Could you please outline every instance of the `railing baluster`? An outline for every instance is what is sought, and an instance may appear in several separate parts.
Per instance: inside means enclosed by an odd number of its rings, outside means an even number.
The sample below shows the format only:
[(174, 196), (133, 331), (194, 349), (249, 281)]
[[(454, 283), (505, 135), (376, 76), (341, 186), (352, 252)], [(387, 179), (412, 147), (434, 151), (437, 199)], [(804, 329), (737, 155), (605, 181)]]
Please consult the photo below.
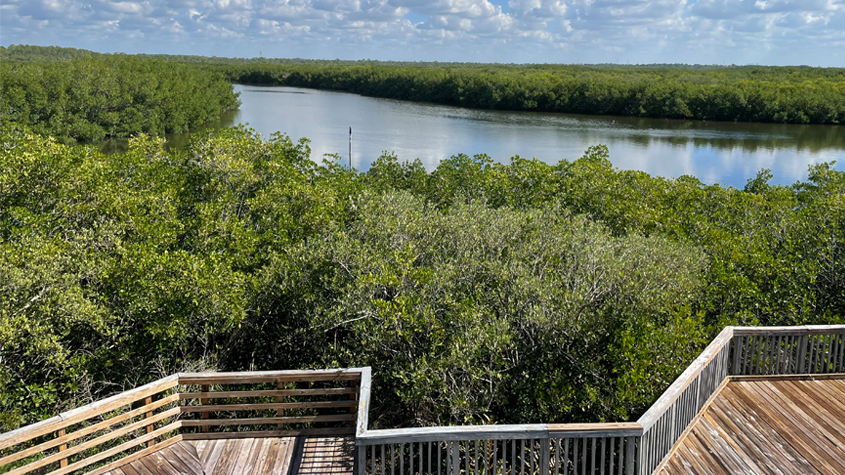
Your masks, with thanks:
[[(210, 385), (201, 385), (201, 392), (206, 393), (210, 391)], [(208, 405), (209, 398), (200, 398), (200, 405), (203, 406)], [(209, 419), (209, 413), (204, 411), (200, 413), (200, 419)], [(201, 426), (201, 432), (209, 432), (209, 426)]]
[[(68, 458), (64, 458), (60, 460), (60, 468), (64, 468), (68, 466)], [(66, 430), (66, 428), (59, 429), (57, 436), (60, 438), (66, 436)], [(59, 452), (66, 451), (68, 447), (66, 443), (59, 445)]]

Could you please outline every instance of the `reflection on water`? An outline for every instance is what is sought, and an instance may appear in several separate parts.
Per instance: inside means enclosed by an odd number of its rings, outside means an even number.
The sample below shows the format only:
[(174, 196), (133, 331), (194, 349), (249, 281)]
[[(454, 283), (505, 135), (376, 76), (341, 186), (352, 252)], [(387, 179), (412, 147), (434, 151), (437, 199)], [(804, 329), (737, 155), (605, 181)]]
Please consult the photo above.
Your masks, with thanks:
[[(641, 170), (653, 175), (672, 177), (691, 174), (706, 183), (719, 183), (741, 187), (762, 168), (772, 168), (775, 183), (790, 184), (806, 177), (808, 164), (845, 159), (845, 127), (705, 122), (542, 113), (489, 111), (365, 97), (353, 94), (295, 88), (242, 86), (235, 87), (243, 103), (239, 111), (231, 112), (205, 129), (246, 123), (266, 137), (278, 130), (294, 138), (307, 137), (312, 141), (313, 158), (335, 153), (348, 160), (348, 127), (354, 128), (352, 162), (357, 169), (364, 170), (384, 151), (395, 151), (401, 160), (420, 158), (428, 169), (433, 169), (443, 159), (458, 153), (474, 154), (485, 153), (498, 161), (506, 162), (515, 155), (555, 163), (562, 159), (576, 159), (591, 145), (604, 144), (609, 147), (613, 164), (619, 168)], [(168, 136), (168, 147), (185, 147), (187, 134)], [(125, 141), (111, 141), (103, 147), (110, 150), (125, 149)]]

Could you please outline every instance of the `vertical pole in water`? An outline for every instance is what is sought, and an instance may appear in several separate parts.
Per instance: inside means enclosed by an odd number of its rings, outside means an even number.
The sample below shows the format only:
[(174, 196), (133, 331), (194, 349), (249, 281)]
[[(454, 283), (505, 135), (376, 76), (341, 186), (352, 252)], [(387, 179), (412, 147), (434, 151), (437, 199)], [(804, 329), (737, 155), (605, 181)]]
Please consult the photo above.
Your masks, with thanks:
[(352, 144), (352, 128), (350, 125), (349, 130), (349, 165), (350, 171), (352, 168), (351, 150)]

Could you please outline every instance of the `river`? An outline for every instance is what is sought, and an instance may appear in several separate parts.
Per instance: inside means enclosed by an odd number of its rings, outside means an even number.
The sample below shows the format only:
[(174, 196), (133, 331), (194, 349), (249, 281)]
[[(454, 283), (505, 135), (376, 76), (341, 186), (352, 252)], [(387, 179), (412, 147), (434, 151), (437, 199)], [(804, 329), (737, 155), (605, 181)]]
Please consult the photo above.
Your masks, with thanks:
[[(278, 130), (294, 138), (307, 137), (311, 139), (312, 157), (319, 160), (324, 154), (335, 153), (340, 155), (344, 164), (348, 163), (348, 130), (352, 127), (352, 166), (364, 171), (384, 151), (394, 151), (402, 161), (420, 158), (427, 169), (434, 169), (441, 160), (459, 152), (471, 155), (485, 153), (496, 161), (506, 163), (515, 155), (555, 164), (562, 159), (577, 160), (590, 145), (603, 144), (608, 146), (613, 166), (623, 169), (639, 170), (665, 177), (694, 176), (706, 184), (717, 183), (741, 187), (762, 168), (771, 168), (776, 184), (790, 184), (807, 178), (808, 164), (837, 160), (839, 169), (845, 161), (845, 126), (789, 125), (686, 121), (546, 113), (489, 111), (367, 97), (348, 93), (285, 87), (267, 87), (236, 85), (242, 104), (239, 110), (228, 113), (210, 127), (222, 127), (245, 123), (266, 137)], [(170, 146), (181, 147), (187, 141), (187, 135), (168, 136)]]

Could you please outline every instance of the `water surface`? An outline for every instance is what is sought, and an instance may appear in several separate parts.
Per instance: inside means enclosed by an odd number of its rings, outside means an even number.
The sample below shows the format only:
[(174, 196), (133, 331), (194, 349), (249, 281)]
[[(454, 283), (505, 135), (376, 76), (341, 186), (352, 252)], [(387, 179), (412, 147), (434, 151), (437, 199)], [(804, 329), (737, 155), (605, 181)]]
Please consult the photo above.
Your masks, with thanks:
[[(302, 136), (311, 139), (312, 157), (318, 160), (325, 154), (338, 154), (348, 163), (348, 129), (353, 127), (352, 166), (363, 171), (384, 151), (394, 151), (401, 160), (420, 159), (430, 171), (443, 159), (458, 153), (471, 155), (485, 153), (495, 160), (507, 163), (515, 155), (555, 164), (562, 159), (576, 160), (590, 145), (603, 144), (608, 146), (614, 166), (666, 177), (691, 175), (708, 184), (718, 183), (741, 187), (762, 168), (771, 168), (775, 183), (790, 184), (807, 178), (808, 164), (836, 160), (845, 163), (845, 126), (759, 124), (648, 119), (547, 113), (489, 111), (367, 97), (346, 93), (285, 87), (236, 86), (242, 102), (240, 110), (224, 115), (213, 127), (229, 126), (244, 123), (266, 136), (278, 131), (288, 134), (295, 140)], [(172, 145), (179, 146), (187, 140), (185, 135), (168, 137)]]

